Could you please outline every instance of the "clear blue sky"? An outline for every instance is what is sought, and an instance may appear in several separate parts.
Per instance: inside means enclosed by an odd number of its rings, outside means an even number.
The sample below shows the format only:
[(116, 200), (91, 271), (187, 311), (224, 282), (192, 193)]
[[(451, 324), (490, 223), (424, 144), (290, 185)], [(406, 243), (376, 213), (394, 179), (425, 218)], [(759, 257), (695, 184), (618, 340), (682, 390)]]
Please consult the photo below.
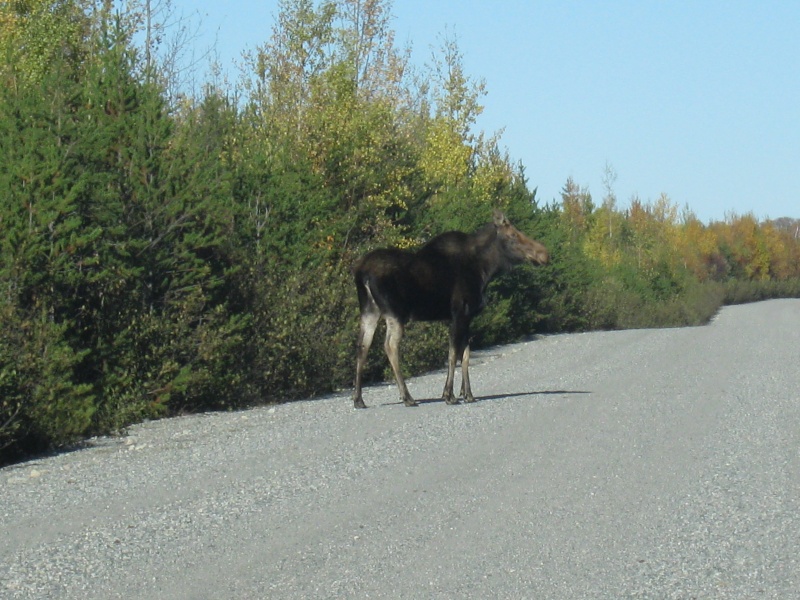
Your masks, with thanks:
[[(793, 0), (714, 1), (706, 0), (676, 1), (394, 0), (394, 25), (398, 46), (412, 45), (414, 62), (424, 64), (441, 35), (448, 32), (457, 38), (467, 72), (475, 79), (485, 78), (488, 92), (479, 128), (490, 133), (504, 128), (502, 143), (514, 160), (524, 163), (530, 186), (538, 188), (538, 197), (543, 203), (557, 198), (568, 177), (589, 188), (597, 204), (604, 196), (603, 175), (607, 162), (618, 175), (613, 189), (623, 209), (634, 193), (647, 202), (666, 192), (675, 203), (688, 206), (704, 221), (723, 219), (727, 212), (753, 213), (759, 218), (800, 217), (800, 2)], [(277, 0), (240, 0), (235, 2), (174, 0), (178, 11), (201, 18), (198, 48), (214, 43), (223, 67), (235, 75), (233, 64), (245, 49), (252, 49), (269, 39), (278, 9)]]

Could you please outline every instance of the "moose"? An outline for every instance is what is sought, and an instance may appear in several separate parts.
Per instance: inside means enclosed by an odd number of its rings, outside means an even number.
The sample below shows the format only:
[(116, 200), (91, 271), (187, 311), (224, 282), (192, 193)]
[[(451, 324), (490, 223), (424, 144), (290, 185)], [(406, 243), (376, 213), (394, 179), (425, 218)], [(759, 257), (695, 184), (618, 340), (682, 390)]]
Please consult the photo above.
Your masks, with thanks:
[(374, 334), (381, 317), (386, 321), (385, 349), (403, 402), (406, 406), (417, 406), (407, 387), (400, 368), (400, 343), (408, 321), (450, 321), (450, 328), (447, 376), (442, 397), (447, 404), (457, 404), (459, 400), (453, 391), (456, 364), (460, 360), (462, 367), (461, 397), (467, 402), (475, 402), (469, 379), (469, 332), (471, 321), (485, 307), (485, 292), (490, 280), (522, 261), (544, 266), (550, 258), (544, 244), (527, 237), (512, 225), (502, 212), (495, 210), (492, 221), (471, 234), (458, 231), (450, 231), (435, 237), (415, 252), (394, 248), (376, 249), (366, 254), (355, 263), (353, 270), (360, 308), (360, 327), (357, 343), (354, 408), (366, 408), (362, 395), (362, 376)]

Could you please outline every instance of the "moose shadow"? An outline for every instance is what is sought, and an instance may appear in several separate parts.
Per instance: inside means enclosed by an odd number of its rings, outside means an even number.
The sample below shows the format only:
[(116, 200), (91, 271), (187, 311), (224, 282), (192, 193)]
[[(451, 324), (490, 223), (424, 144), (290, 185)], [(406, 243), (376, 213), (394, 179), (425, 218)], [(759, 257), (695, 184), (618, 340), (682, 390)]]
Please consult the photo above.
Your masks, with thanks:
[[(518, 392), (490, 395), (475, 397), (476, 403), (522, 397), (549, 396), (586, 395), (593, 392), (582, 390), (544, 390), (540, 391)], [(446, 402), (444, 398), (439, 397), (435, 398), (421, 399), (417, 400), (418, 404), (429, 404)], [(398, 401), (381, 403), (381, 406), (390, 406), (403, 404), (402, 400)]]

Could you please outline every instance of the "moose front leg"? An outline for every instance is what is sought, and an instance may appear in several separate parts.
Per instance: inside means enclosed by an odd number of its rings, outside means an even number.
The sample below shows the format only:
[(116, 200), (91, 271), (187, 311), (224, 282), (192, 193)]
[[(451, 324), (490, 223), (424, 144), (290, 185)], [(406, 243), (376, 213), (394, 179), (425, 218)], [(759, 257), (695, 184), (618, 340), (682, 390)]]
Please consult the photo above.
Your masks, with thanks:
[[(468, 361), (468, 354), (465, 350), (468, 348), (469, 330), (469, 321), (463, 317), (456, 317), (451, 325), (450, 342), (448, 357), (448, 372), (442, 396), (447, 404), (458, 404), (459, 400), (455, 395), (453, 391), (456, 365), (460, 359), (462, 363), (462, 372), (464, 372), (464, 360)], [(469, 389), (469, 382), (467, 377), (466, 384), (467, 389)], [(464, 384), (462, 381), (462, 393), (464, 389)]]
[(458, 399), (453, 392), (455, 368), (457, 359), (456, 356), (456, 349), (451, 341), (448, 356), (448, 372), (442, 396), (446, 403), (451, 405), (458, 404)]

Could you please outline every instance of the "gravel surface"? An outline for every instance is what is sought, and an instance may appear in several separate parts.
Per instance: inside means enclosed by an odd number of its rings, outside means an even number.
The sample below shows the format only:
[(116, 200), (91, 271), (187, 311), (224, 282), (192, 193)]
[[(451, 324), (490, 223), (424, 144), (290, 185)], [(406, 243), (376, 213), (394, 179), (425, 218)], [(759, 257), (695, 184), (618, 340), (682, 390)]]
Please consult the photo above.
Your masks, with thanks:
[(0, 598), (250, 599), (273, 598), (513, 598), (800, 599), (800, 300), (782, 300), (725, 308), (709, 327), (559, 335), (473, 354), (473, 386), (481, 401), (473, 405), (447, 406), (440, 400), (443, 372), (412, 379), (408, 387), (422, 405), (415, 409), (399, 405), (395, 386), (383, 385), (365, 390), (366, 411), (354, 411), (349, 394), (234, 413), (191, 416), (134, 426), (125, 437), (96, 439), (85, 449), (0, 469)]

